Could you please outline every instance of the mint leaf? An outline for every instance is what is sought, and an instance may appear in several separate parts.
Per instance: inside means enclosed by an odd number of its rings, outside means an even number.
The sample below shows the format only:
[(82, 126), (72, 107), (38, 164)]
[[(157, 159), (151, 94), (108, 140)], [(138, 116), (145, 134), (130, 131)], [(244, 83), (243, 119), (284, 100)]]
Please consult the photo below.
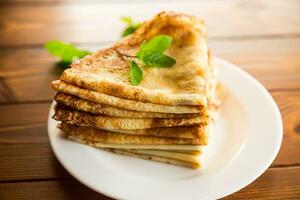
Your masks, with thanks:
[(138, 27), (130, 26), (128, 27), (123, 31), (122, 36), (123, 37), (127, 36), (133, 33), (134, 33), (137, 28)]
[(90, 52), (76, 48), (74, 45), (65, 43), (60, 41), (50, 41), (45, 44), (45, 48), (49, 51), (49, 53), (60, 58), (62, 60), (59, 62), (66, 64), (64, 65), (71, 64), (74, 60), (79, 59), (89, 54), (90, 54)]
[(123, 22), (129, 24), (127, 25), (132, 25), (133, 23), (133, 21), (131, 17), (125, 16), (126, 17), (122, 17), (121, 19)]
[(165, 50), (166, 50), (171, 46), (173, 38), (167, 35), (158, 35), (147, 42), (143, 42), (139, 50), (136, 55), (143, 63), (144, 64), (149, 67), (169, 67), (173, 66), (176, 62), (176, 60), (170, 57), (163, 54)]
[(141, 82), (142, 78), (142, 72), (139, 66), (133, 61), (131, 61), (129, 62), (130, 66), (130, 78), (131, 84), (135, 86), (137, 85)]
[(173, 38), (167, 35), (159, 35), (152, 38), (152, 39), (145, 43), (145, 41), (141, 46), (139, 52), (138, 51), (137, 55), (143, 54), (143, 53), (151, 51), (161, 53), (161, 54), (167, 49), (171, 46)]
[(146, 66), (151, 67), (160, 67), (164, 68), (173, 66), (176, 62), (177, 61), (168, 56), (161, 54), (157, 52), (154, 52), (148, 55), (145, 55), (143, 62)]
[(136, 31), (136, 29), (137, 29), (143, 24), (141, 23), (137, 23), (133, 22), (133, 20), (129, 17), (125, 17), (121, 18), (122, 21), (128, 25), (124, 30), (122, 33), (122, 37), (128, 36), (129, 35)]

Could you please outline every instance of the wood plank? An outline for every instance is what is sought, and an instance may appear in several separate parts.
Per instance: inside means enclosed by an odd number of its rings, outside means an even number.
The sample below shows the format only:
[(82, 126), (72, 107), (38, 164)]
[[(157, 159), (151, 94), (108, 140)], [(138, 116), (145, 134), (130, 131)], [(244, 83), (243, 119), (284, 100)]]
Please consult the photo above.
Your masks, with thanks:
[(25, 104), (20, 104), (0, 105), (0, 131), (2, 127), (9, 127), (13, 126), (14, 127), (22, 125), (43, 124), (47, 122), (48, 117), (48, 113), (51, 102), (46, 102), (48, 103)]
[[(47, 113), (51, 103), (43, 103), (39, 104), (11, 105), (0, 105), (0, 160), (2, 161), (0, 167), (0, 180), (10, 181), (15, 180), (37, 179), (54, 178), (68, 176), (64, 170), (59, 165), (52, 154), (48, 143), (48, 139), (46, 127)], [(299, 158), (300, 144), (299, 130), (300, 122), (300, 91), (274, 91), (272, 94), (279, 106), (283, 117), (284, 129), (284, 137), (280, 152), (272, 166), (281, 166), (300, 165), (300, 156)]]
[(284, 128), (284, 135), (281, 148), (279, 153), (276, 159), (273, 164), (278, 166), (291, 165), (300, 165), (300, 158), (299, 154), (300, 150), (300, 114), (299, 116), (300, 110), (300, 90), (292, 92), (273, 92), (271, 93), (278, 105), (282, 116)]
[(1, 161), (0, 181), (25, 180), (45, 179), (64, 178), (70, 178), (70, 176), (57, 161), (51, 149), (47, 135), (47, 128), (45, 124), (35, 124), (37, 125), (32, 125), (13, 127), (2, 128), (0, 132), (0, 158), (4, 158)]
[(289, 35), (300, 35), (300, 15), (298, 14), (300, 2), (296, 0), (261, 1), (261, 0), (248, 1), (238, 0), (229, 0), (227, 1), (207, 1), (172, 3), (166, 2), (151, 4), (144, 3), (92, 4), (59, 4), (32, 6), (4, 6), (0, 7), (0, 46), (42, 44), (51, 39), (57, 39), (72, 42), (90, 42), (113, 41), (119, 38), (121, 30), (124, 26), (120, 20), (121, 16), (132, 16), (135, 20), (142, 21), (151, 17), (157, 13), (164, 10), (171, 10), (190, 13), (202, 18), (206, 19), (210, 37), (214, 38), (239, 37), (248, 37), (252, 38), (265, 36), (278, 37)]
[(269, 169), (260, 177), (254, 182), (245, 188), (223, 199), (271, 199), (269, 200), (278, 199), (300, 199), (300, 177), (299, 175), (300, 171), (300, 167), (295, 167), (293, 168), (274, 168)]
[(213, 54), (237, 65), (252, 75), (265, 86), (268, 90), (285, 89), (300, 89), (300, 39), (290, 38), (284, 39), (270, 39), (248, 40), (229, 41), (231, 40), (221, 41), (213, 40), (208, 42), (209, 47), (212, 49)]
[(0, 70), (0, 82), (7, 87), (0, 87), (0, 102), (13, 102), (32, 101), (36, 101), (51, 100), (55, 92), (49, 87), (51, 82), (59, 77), (60, 73), (59, 71), (57, 74), (55, 66), (56, 59), (48, 54), (45, 50), (39, 48), (35, 49), (18, 49), (0, 50), (0, 60), (2, 64)]
[[(233, 41), (229, 40), (224, 41), (214, 40), (209, 40), (208, 43), (214, 55), (221, 57), (239, 66), (247, 71), (264, 84), (269, 90), (284, 89), (294, 90), (300, 88), (300, 39), (289, 38), (283, 39), (271, 39), (251, 40), (237, 40)], [(58, 70), (54, 66), (57, 59), (49, 55), (45, 50), (38, 48), (28, 49), (16, 49), (0, 50), (0, 61), (2, 65), (0, 69), (0, 81), (7, 87), (0, 87), (0, 103), (9, 102), (40, 101), (51, 100), (54, 94), (50, 86), (51, 81), (59, 78), (59, 73), (54, 72)], [(108, 43), (101, 44), (83, 45), (80, 47), (94, 51), (108, 45)]]
[(26, 200), (38, 199), (49, 200), (79, 200), (86, 199), (91, 200), (95, 199), (104, 200), (108, 200), (111, 199), (94, 191), (86, 187), (74, 179), (69, 180), (63, 180), (47, 181), (29, 182), (7, 183), (0, 183), (0, 199), (3, 200), (13, 200), (11, 199)]
[[(72, 179), (70, 180), (64, 180), (42, 181), (35, 182), (1, 183), (0, 186), (0, 199), (4, 200), (17, 199), (27, 200), (32, 199), (58, 200), (62, 199), (66, 200), (71, 199), (110, 199), (91, 190), (76, 181), (77, 180)], [(245, 188), (223, 199), (295, 199), (300, 198), (300, 177), (298, 176), (300, 172), (300, 167), (296, 167), (294, 168), (281, 168), (269, 169), (260, 177), (256, 181)]]

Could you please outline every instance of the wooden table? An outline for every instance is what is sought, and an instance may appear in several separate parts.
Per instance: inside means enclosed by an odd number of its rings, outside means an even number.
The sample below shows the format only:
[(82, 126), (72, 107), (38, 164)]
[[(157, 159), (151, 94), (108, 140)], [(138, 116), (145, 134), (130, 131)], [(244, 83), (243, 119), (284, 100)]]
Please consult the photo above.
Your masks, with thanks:
[(66, 0), (0, 0), (0, 164), (0, 199), (110, 199), (82, 185), (68, 174), (58, 162), (52, 153), (47, 135), (47, 115), (54, 93), (50, 88), (50, 82), (58, 77), (54, 64), (57, 60), (49, 55), (43, 48), (43, 44), (48, 40), (55, 39), (71, 42), (92, 50), (102, 47), (110, 42), (118, 39), (123, 25), (119, 20), (121, 16), (130, 16), (137, 20), (143, 20), (162, 10), (186, 11), (206, 19), (209, 32), (208, 43), (214, 54), (236, 64), (257, 78), (270, 91), (280, 108), (284, 125), (284, 136), (282, 146), (279, 154), (269, 169), (257, 180), (242, 190), (228, 197), (234, 199), (249, 199), (300, 198), (300, 1), (295, 0), (261, 1), (204, 1), (196, 2), (170, 3), (164, 0), (159, 3), (142, 3), (135, 1), (131, 4), (115, 0), (111, 3), (94, 1)]

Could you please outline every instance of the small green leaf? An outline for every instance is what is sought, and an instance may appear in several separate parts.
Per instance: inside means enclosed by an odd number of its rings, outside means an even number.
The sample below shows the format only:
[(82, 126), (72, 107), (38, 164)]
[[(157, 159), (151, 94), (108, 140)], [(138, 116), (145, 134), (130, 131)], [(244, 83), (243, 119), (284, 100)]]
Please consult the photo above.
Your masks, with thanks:
[(139, 55), (143, 54), (146, 52), (152, 51), (155, 52), (161, 53), (161, 54), (167, 49), (171, 46), (173, 38), (167, 35), (159, 35), (152, 38), (152, 39), (145, 43), (145, 41), (141, 46), (139, 52), (136, 54)]
[(49, 53), (60, 58), (62, 63), (69, 64), (71, 64), (74, 60), (79, 59), (89, 54), (90, 54), (90, 52), (76, 48), (74, 45), (65, 43), (60, 41), (50, 41), (45, 44), (45, 48), (49, 51)]
[(130, 78), (131, 84), (135, 86), (139, 84), (141, 82), (142, 78), (142, 72), (140, 68), (137, 63), (133, 62), (135, 61), (131, 61), (129, 62), (130, 66)]
[(120, 19), (129, 26), (125, 27), (125, 28), (121, 35), (122, 35), (122, 37), (128, 36), (129, 35), (136, 31), (142, 24), (143, 23), (137, 23), (133, 22), (133, 20), (129, 17), (124, 17)]
[(139, 50), (136, 55), (143, 63), (144, 64), (149, 67), (169, 67), (173, 66), (176, 62), (174, 59), (168, 56), (163, 54), (165, 50), (166, 50), (171, 46), (173, 38), (167, 35), (158, 35), (147, 42), (143, 42)]
[(123, 17), (121, 19), (123, 22), (129, 24), (127, 25), (132, 25), (133, 23), (133, 21), (131, 17), (127, 16)]
[(176, 62), (176, 60), (166, 55), (160, 53), (154, 52), (148, 55), (145, 55), (143, 62), (146, 66), (151, 67), (159, 67), (164, 68), (173, 66)]
[(69, 67), (70, 63), (69, 62), (65, 62), (61, 61), (59, 62), (58, 63), (57, 61), (56, 66), (62, 69), (67, 69)]
[(136, 28), (132, 26), (127, 27), (124, 31), (123, 30), (122, 37), (123, 37), (127, 36), (133, 33), (134, 31), (135, 33)]

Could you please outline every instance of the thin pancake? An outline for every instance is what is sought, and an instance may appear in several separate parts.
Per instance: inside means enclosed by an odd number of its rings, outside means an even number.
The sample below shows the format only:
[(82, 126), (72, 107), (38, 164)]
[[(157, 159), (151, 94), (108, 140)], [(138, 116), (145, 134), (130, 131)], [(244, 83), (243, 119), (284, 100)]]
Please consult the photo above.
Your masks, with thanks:
[[(197, 163), (196, 159), (193, 159), (193, 162), (191, 162), (185, 161), (185, 157), (183, 160), (171, 158), (158, 156), (159, 155), (151, 155), (151, 153), (145, 154), (140, 153), (136, 152), (133, 152), (132, 149), (120, 148), (116, 148), (108, 147), (108, 145), (103, 145), (100, 143), (93, 142), (81, 139), (73, 136), (69, 136), (69, 139), (80, 143), (88, 145), (93, 147), (100, 148), (104, 150), (123, 155), (150, 160), (169, 164), (182, 166), (192, 168), (199, 168), (201, 166), (199, 159)], [(153, 150), (148, 150), (151, 151)]]
[[(119, 108), (103, 104), (100, 104), (89, 101), (79, 98), (75, 96), (60, 92), (58, 92), (55, 96), (56, 101), (74, 109), (92, 113), (115, 117), (134, 118), (187, 118), (199, 116), (199, 113), (181, 114), (166, 113), (152, 112), (141, 112), (124, 109)], [(206, 113), (201, 113), (202, 116)]]
[[(109, 130), (101, 129), (99, 130), (117, 133), (133, 135), (142, 136), (150, 136), (159, 137), (172, 138), (193, 139), (201, 140), (201, 144), (205, 145), (208, 143), (208, 139), (210, 131), (210, 126), (206, 126), (196, 125), (198, 126), (182, 127), (161, 128), (142, 129), (132, 130), (121, 129), (119, 130)], [(72, 127), (76, 127), (76, 125), (73, 125), (62, 122), (60, 126), (71, 129)]]
[(80, 111), (72, 110), (61, 105), (57, 104), (55, 111), (54, 119), (60, 121), (81, 126), (85, 126), (98, 128), (103, 129), (143, 129), (159, 127), (164, 127), (187, 126), (191, 126), (199, 124), (207, 124), (209, 120), (208, 118), (199, 116), (200, 117), (168, 119), (152, 118), (144, 119), (122, 118), (110, 117), (92, 114)]
[(109, 149), (109, 151), (122, 155), (124, 155), (139, 158), (147, 160), (155, 161), (168, 164), (181, 166), (185, 167), (192, 168), (196, 169), (201, 167), (201, 163), (200, 162), (196, 163), (197, 162), (191, 162), (175, 159), (170, 158), (144, 154), (134, 153), (126, 150), (120, 149)]
[(55, 80), (57, 81), (53, 81), (51, 85), (54, 90), (62, 92), (76, 96), (86, 100), (100, 104), (108, 105), (119, 108), (132, 110), (136, 111), (149, 112), (172, 113), (201, 113), (201, 111), (204, 108), (200, 106), (178, 106), (162, 105), (145, 102), (141, 102), (132, 100), (124, 99), (117, 97), (112, 96), (89, 90), (78, 87), (64, 82), (59, 80)]
[[(206, 29), (203, 21), (189, 15), (170, 12), (163, 12), (143, 24), (139, 29), (129, 36), (121, 40), (110, 48), (101, 50), (72, 64), (72, 68), (65, 70), (60, 79), (65, 82), (83, 88), (112, 96), (135, 100), (136, 101), (149, 102), (157, 104), (172, 105), (207, 105), (206, 88), (206, 82), (208, 67), (208, 49), (205, 41)], [(169, 68), (164, 68), (142, 67), (143, 75), (141, 83), (137, 86), (131, 85), (129, 75), (129, 60), (139, 61), (134, 57), (143, 41), (146, 41), (158, 35), (170, 35), (173, 39), (172, 45), (165, 53), (176, 60), (176, 64)]]
[(63, 133), (69, 136), (74, 136), (81, 139), (107, 144), (127, 144), (150, 145), (161, 145), (178, 144), (199, 145), (203, 144), (201, 139), (172, 138), (158, 137), (152, 136), (132, 135), (116, 133), (111, 132), (99, 129), (88, 127), (73, 126), (65, 123), (59, 126)]
[(105, 148), (124, 149), (151, 149), (151, 150), (155, 149), (159, 150), (176, 151), (184, 151), (201, 152), (201, 145), (180, 145), (176, 144), (168, 145), (152, 145), (132, 144), (109, 144), (97, 142), (89, 140), (82, 139), (76, 136), (68, 135), (66, 135), (67, 138), (71, 140), (86, 144), (90, 146), (92, 146), (100, 148)]
[(190, 155), (185, 153), (181, 153), (169, 151), (159, 150), (154, 150), (136, 149), (126, 149), (126, 151), (131, 152), (137, 154), (146, 155), (157, 156), (161, 157), (175, 159), (190, 162), (195, 163), (199, 163), (199, 155), (190, 154), (192, 155)]
[[(173, 152), (182, 153), (192, 155), (199, 156), (202, 152), (199, 150), (174, 150), (170, 149), (172, 150), (164, 150), (162, 151)], [(154, 149), (150, 149), (148, 150), (152, 150)]]
[[(201, 138), (203, 142), (203, 143), (207, 143), (208, 134), (209, 130), (209, 126), (200, 124), (200, 125), (191, 126), (187, 126), (167, 127), (150, 128), (146, 129), (102, 129), (111, 132), (127, 134), (134, 135), (139, 135), (152, 136), (159, 137), (178, 138), (197, 139)], [(62, 124), (66, 124), (63, 121)]]
[(144, 129), (111, 129), (107, 129), (108, 131), (120, 133), (136, 135), (141, 135), (163, 137), (178, 138), (182, 138), (199, 139), (199, 137), (206, 138), (207, 136), (208, 131), (207, 130), (208, 126), (204, 125), (196, 125), (194, 126), (171, 127), (163, 127)]

